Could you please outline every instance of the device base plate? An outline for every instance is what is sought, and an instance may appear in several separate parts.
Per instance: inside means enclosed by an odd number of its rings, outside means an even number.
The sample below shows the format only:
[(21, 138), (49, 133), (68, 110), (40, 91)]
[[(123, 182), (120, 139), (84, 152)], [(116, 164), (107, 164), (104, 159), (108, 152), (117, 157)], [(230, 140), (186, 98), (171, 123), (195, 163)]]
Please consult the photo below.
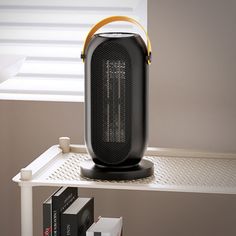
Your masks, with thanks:
[(80, 172), (83, 177), (91, 179), (110, 180), (131, 180), (144, 178), (152, 176), (154, 172), (154, 166), (152, 162), (148, 160), (142, 159), (139, 164), (136, 165), (131, 167), (123, 168), (117, 167), (119, 168), (109, 167), (101, 167), (97, 165), (92, 161), (90, 160), (85, 162), (81, 164), (80, 168)]

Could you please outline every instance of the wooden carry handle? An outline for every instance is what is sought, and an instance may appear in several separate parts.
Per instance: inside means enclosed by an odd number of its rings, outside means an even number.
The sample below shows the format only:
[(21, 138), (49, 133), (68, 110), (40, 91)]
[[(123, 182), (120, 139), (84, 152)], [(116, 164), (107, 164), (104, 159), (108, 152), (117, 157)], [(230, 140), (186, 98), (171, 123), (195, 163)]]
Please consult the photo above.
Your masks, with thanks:
[(151, 43), (147, 33), (143, 26), (137, 21), (135, 19), (125, 16), (110, 16), (112, 17), (108, 17), (100, 21), (93, 26), (89, 32), (85, 40), (83, 48), (81, 55), (81, 57), (84, 63), (85, 55), (85, 51), (95, 32), (102, 27), (107, 24), (112, 22), (119, 21), (123, 21), (130, 22), (138, 26), (145, 32), (147, 40), (147, 53), (148, 51), (147, 59), (147, 63), (150, 64), (151, 64)]

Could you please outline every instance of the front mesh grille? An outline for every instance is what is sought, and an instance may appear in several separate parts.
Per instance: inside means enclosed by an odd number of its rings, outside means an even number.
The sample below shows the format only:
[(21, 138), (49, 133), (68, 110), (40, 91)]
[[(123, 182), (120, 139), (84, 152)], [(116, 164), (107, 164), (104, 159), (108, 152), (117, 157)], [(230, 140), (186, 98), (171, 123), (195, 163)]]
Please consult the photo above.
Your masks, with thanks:
[(126, 49), (119, 44), (112, 41), (107, 41), (97, 47), (93, 54), (91, 62), (91, 135), (93, 151), (98, 158), (101, 157), (102, 161), (108, 164), (114, 164), (123, 161), (130, 151), (131, 123), (131, 84), (132, 82), (130, 57)]
[(121, 60), (103, 60), (103, 142), (112, 142), (125, 143), (125, 118), (126, 114), (125, 107), (125, 89), (126, 69), (126, 65), (125, 61)]

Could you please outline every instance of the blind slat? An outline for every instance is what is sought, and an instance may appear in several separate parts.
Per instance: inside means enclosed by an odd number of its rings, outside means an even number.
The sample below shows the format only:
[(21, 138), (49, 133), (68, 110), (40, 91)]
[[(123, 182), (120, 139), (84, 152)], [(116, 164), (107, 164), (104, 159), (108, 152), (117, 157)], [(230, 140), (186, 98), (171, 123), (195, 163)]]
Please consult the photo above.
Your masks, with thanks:
[[(61, 25), (70, 24), (83, 24), (88, 25), (88, 24), (92, 25), (104, 18), (105, 18), (111, 15), (120, 15), (118, 14), (124, 15), (124, 13), (116, 11), (114, 12), (109, 12), (109, 11), (105, 14), (97, 13), (95, 18), (94, 14), (83, 13), (79, 11), (80, 12), (72, 12), (74, 13), (69, 12), (51, 11), (51, 12), (39, 10), (35, 11), (36, 12), (32, 11), (2, 10), (0, 8), (0, 23), (16, 23), (20, 24), (21, 23), (40, 24), (40, 23), (45, 24), (63, 24)], [(131, 12), (127, 13), (132, 17), (135, 18), (135, 14), (134, 16)], [(120, 24), (124, 24), (122, 23), (117, 23)]]
[(82, 63), (83, 62), (65, 62), (61, 61), (57, 62), (50, 61), (52, 62), (46, 61), (26, 61), (22, 67), (19, 73), (22, 74), (22, 73), (27, 74), (27, 73), (32, 74), (64, 74), (69, 76), (72, 75), (79, 75), (83, 74), (84, 66)]
[[(0, 25), (0, 40), (37, 40), (35, 41), (44, 40), (51, 40), (57, 43), (57, 41), (69, 41), (77, 43), (78, 42), (84, 41), (84, 40), (88, 33), (89, 28), (88, 27), (84, 28), (68, 29), (64, 28), (60, 29), (56, 28), (50, 28), (38, 29), (34, 27), (1, 27)], [(122, 25), (118, 27), (117, 26), (115, 30), (119, 32), (126, 31), (130, 31), (131, 28), (132, 30), (132, 25)], [(114, 27), (113, 29), (112, 26), (108, 27), (105, 26), (100, 30), (97, 32), (110, 32), (114, 31)]]
[(59, 29), (37, 29), (30, 27), (32, 28), (11, 27), (5, 28), (7, 27), (0, 27), (0, 39), (9, 39), (26, 40), (24, 39), (33, 40), (49, 40), (58, 41), (63, 40), (80, 41), (84, 40), (88, 32), (84, 29), (79, 29), (75, 30), (65, 29), (57, 30)]
[(39, 46), (35, 45), (18, 45), (4, 44), (0, 44), (0, 52), (3, 54), (13, 54), (29, 56), (34, 57), (49, 57), (70, 58), (80, 58), (80, 57), (82, 46), (65, 46), (67, 45), (61, 46), (43, 45)]
[(43, 80), (33, 78), (29, 79), (21, 78), (20, 77), (15, 79), (10, 79), (4, 82), (1, 86), (1, 92), (10, 93), (39, 93), (44, 94), (42, 93), (53, 94), (66, 94), (77, 95), (84, 91), (83, 90), (84, 83), (82, 79), (75, 80), (71, 79), (73, 80), (68, 79), (67, 81), (58, 79), (56, 83), (54, 79), (48, 79), (46, 84)]
[(103, 0), (97, 1), (99, 0), (88, 0), (84, 1), (78, 0), (40, 0), (41, 1), (24, 0), (18, 1), (20, 0), (1, 0), (0, 2), (0, 6), (6, 6), (4, 5), (11, 6), (17, 5), (26, 6), (49, 6), (70, 7), (107, 7), (112, 6), (117, 8), (120, 7), (127, 7), (134, 8), (139, 4), (140, 0), (118, 0), (120, 1)]

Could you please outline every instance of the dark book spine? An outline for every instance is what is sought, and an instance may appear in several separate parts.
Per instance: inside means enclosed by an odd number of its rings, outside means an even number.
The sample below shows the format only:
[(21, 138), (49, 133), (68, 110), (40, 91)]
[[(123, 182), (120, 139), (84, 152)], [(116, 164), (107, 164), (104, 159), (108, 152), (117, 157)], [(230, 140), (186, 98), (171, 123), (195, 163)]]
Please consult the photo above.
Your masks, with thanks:
[(45, 202), (44, 204), (43, 202), (43, 236), (51, 236), (52, 234), (51, 217), (51, 203), (49, 203)]
[(61, 236), (60, 228), (61, 218), (61, 213), (65, 210), (75, 201), (78, 196), (78, 192), (77, 188), (69, 187), (68, 187), (58, 196), (52, 196), (52, 236)]
[(78, 222), (76, 222), (75, 217), (75, 215), (70, 215), (68, 214), (64, 215), (63, 213), (61, 221), (61, 236), (79, 236), (78, 233)]
[(94, 232), (94, 236), (102, 236), (102, 233), (100, 232)]
[(94, 199), (92, 198), (75, 214), (71, 214), (63, 213), (61, 217), (61, 232), (62, 232), (61, 236), (86, 236), (86, 232), (90, 226), (94, 223)]

